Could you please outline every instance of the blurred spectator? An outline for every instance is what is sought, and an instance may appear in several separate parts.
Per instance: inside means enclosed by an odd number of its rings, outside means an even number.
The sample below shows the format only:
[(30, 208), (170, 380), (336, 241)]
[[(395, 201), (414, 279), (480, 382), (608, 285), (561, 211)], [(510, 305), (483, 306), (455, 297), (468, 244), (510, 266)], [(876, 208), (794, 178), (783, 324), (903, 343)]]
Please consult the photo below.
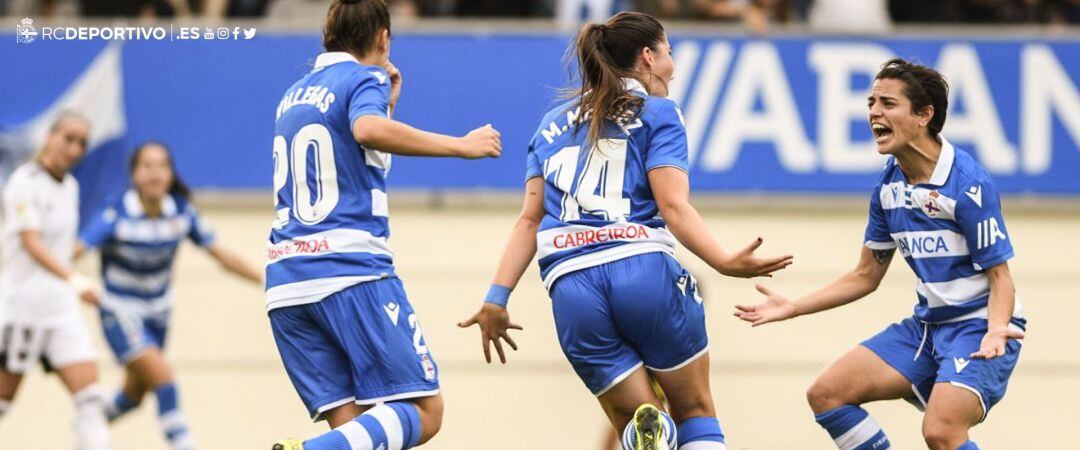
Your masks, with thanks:
[(807, 20), (812, 29), (825, 31), (860, 32), (878, 32), (889, 29), (890, 25), (887, 0), (813, 0), (810, 4), (810, 8)]
[(625, 0), (555, 0), (555, 17), (558, 23), (564, 27), (586, 22), (603, 22), (613, 15), (624, 10), (635, 9), (629, 1)]
[(527, 17), (536, 16), (542, 7), (542, 0), (516, 0), (512, 1), (502, 0), (458, 0), (454, 9), (456, 15), (460, 16), (475, 17)]

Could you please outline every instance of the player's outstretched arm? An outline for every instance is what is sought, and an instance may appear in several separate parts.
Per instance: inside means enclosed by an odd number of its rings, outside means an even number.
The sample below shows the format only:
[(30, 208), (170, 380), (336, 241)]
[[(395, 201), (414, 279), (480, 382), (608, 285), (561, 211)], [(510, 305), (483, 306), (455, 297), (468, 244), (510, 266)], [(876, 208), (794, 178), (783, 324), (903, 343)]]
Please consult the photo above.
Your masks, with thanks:
[(895, 249), (874, 250), (863, 246), (858, 265), (852, 270), (826, 286), (808, 295), (793, 301), (760, 284), (756, 285), (757, 290), (766, 296), (765, 302), (755, 305), (736, 305), (735, 316), (756, 326), (810, 314), (841, 306), (859, 299), (876, 290), (887, 271)]
[(260, 285), (264, 284), (263, 273), (250, 264), (237, 254), (219, 244), (213, 243), (207, 250), (211, 256), (215, 258), (224, 269), (234, 274), (242, 277), (256, 284)]
[(352, 129), (355, 140), (363, 146), (395, 154), (410, 156), (424, 156), (457, 157), (469, 159), (501, 156), (501, 134), (489, 124), (470, 131), (465, 137), (455, 137), (424, 131), (400, 122), (376, 115), (364, 115), (354, 121)]
[(1015, 307), (1015, 287), (1007, 261), (985, 270), (990, 286), (990, 293), (988, 309), (988, 330), (981, 342), (979, 351), (972, 353), (970, 358), (994, 358), (1005, 354), (1008, 339), (1024, 339), (1024, 331), (1008, 327)]
[(759, 237), (747, 247), (736, 253), (727, 253), (712, 236), (699, 213), (689, 202), (689, 181), (686, 172), (674, 167), (659, 167), (648, 172), (649, 181), (661, 215), (666, 223), (668, 228), (681, 244), (720, 273), (724, 275), (743, 278), (766, 276), (789, 265), (794, 261), (792, 255), (769, 258), (758, 258), (754, 252), (764, 241)]
[(20, 243), (35, 262), (58, 277), (66, 281), (72, 286), (83, 301), (96, 305), (100, 303), (101, 290), (96, 283), (64, 265), (53, 256), (48, 248), (41, 240), (40, 232), (36, 230), (24, 230), (19, 233)]
[(522, 330), (521, 326), (511, 323), (506, 305), (509, 293), (516, 285), (536, 254), (536, 232), (544, 215), (543, 204), (543, 194), (544, 178), (534, 177), (527, 181), (523, 207), (504, 249), (491, 289), (496, 294), (490, 294), (478, 312), (468, 319), (457, 324), (463, 329), (478, 323), (480, 328), (484, 355), (487, 362), (491, 362), (490, 344), (494, 344), (501, 362), (506, 363), (505, 352), (499, 339), (505, 340), (513, 350), (517, 351), (517, 346), (508, 333), (508, 329)]

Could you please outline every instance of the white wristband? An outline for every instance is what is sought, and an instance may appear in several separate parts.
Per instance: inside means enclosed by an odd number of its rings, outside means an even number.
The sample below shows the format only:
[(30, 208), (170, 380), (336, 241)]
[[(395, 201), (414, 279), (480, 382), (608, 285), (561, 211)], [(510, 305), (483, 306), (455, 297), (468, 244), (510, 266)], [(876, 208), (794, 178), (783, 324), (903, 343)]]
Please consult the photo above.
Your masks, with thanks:
[(68, 277), (66, 281), (76, 292), (81, 295), (85, 292), (96, 289), (93, 281), (79, 273), (73, 271)]

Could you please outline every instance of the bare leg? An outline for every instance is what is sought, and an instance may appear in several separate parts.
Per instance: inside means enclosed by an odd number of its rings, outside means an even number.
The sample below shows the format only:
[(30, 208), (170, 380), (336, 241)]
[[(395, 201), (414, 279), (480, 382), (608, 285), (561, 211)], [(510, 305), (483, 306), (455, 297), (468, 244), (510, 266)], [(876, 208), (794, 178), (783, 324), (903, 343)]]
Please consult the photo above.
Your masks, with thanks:
[(937, 383), (934, 387), (926, 409), (922, 426), (922, 431), (926, 444), (930, 450), (954, 450), (968, 441), (968, 430), (982, 420), (984, 413), (980, 400), (972, 391), (947, 383)]
[(870, 350), (862, 346), (857, 346), (832, 364), (820, 375), (806, 393), (808, 402), (815, 414), (820, 414), (847, 404), (858, 405), (873, 401), (906, 398), (914, 395), (911, 384), (907, 379)]

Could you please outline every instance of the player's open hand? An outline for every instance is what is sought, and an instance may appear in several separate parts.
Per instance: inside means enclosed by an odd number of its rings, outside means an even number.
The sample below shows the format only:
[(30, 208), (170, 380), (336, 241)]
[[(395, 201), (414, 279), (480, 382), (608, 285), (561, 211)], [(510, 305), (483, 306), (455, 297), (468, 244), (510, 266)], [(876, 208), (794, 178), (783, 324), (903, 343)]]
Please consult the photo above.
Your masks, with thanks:
[(386, 71), (391, 82), (391, 86), (389, 100), (389, 105), (391, 110), (394, 109), (399, 98), (402, 90), (403, 77), (401, 71), (391, 62), (387, 61), (386, 65), (383, 67)]
[(766, 277), (771, 277), (771, 273), (785, 268), (793, 263), (793, 255), (769, 258), (759, 258), (754, 255), (754, 251), (763, 244), (763, 239), (759, 237), (747, 247), (736, 253), (730, 255), (718, 271), (724, 275), (741, 278)]
[(754, 326), (762, 325), (768, 323), (789, 319), (797, 316), (798, 312), (794, 303), (785, 297), (776, 293), (760, 284), (756, 285), (757, 290), (766, 296), (766, 301), (760, 304), (751, 306), (741, 305), (736, 305), (737, 311), (733, 314), (738, 318), (751, 323)]
[(488, 124), (470, 131), (466, 136), (460, 138), (460, 156), (469, 159), (474, 159), (486, 157), (499, 157), (501, 154), (501, 134), (490, 124)]
[(1010, 328), (1006, 326), (990, 329), (984, 336), (981, 342), (980, 349), (976, 352), (970, 354), (970, 358), (977, 359), (990, 359), (1004, 355), (1006, 351), (1006, 347), (1009, 339), (1023, 339), (1025, 334), (1022, 330)]
[(519, 348), (508, 333), (508, 329), (523, 330), (521, 326), (511, 323), (506, 308), (486, 302), (479, 311), (466, 321), (459, 322), (458, 327), (466, 328), (479, 323), (484, 354), (487, 364), (492, 362), (490, 346), (493, 342), (501, 362), (505, 364), (507, 360), (500, 339), (504, 340), (515, 351)]

